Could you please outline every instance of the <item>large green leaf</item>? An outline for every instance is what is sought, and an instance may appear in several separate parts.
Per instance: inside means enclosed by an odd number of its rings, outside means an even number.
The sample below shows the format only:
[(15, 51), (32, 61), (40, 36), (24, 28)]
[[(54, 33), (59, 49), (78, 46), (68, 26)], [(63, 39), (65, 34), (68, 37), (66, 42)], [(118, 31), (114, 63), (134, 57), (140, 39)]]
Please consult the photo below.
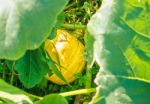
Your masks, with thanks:
[(57, 94), (51, 94), (46, 96), (41, 100), (38, 101), (34, 104), (68, 104), (67, 100), (62, 96)]
[(109, 79), (109, 82), (104, 81), (100, 80), (102, 81), (99, 80), (99, 84), (102, 85), (98, 91), (96, 97), (95, 95), (91, 103), (92, 104), (149, 104), (150, 100), (150, 82), (146, 81), (136, 78), (128, 77), (130, 78), (124, 77), (117, 77), (117, 80), (115, 77), (111, 76), (101, 75), (104, 77), (101, 79), (105, 80)]
[(27, 52), (21, 59), (17, 60), (14, 67), (17, 72), (18, 72), (20, 81), (22, 82), (25, 87), (29, 88), (33, 87), (40, 82), (46, 73), (48, 73), (49, 68), (43, 57), (44, 57), (42, 52), (41, 49), (36, 49), (38, 50), (31, 51), (27, 51)]
[[(8, 84), (2, 80), (0, 78), (0, 101), (4, 102), (2, 103), (5, 104), (14, 104), (18, 103), (23, 104), (32, 104), (32, 101), (36, 100), (35, 99), (31, 94), (24, 92), (24, 91), (17, 88), (13, 86)], [(10, 102), (12, 103), (7, 103)]]
[[(150, 35), (149, 28), (150, 30), (150, 25), (148, 21), (150, 21), (150, 10), (148, 5), (150, 5), (150, 0), (103, 0), (103, 3), (97, 13), (93, 15), (88, 25), (88, 30), (91, 35), (95, 38), (94, 47), (94, 57), (101, 68), (97, 75), (96, 82), (98, 86), (98, 91), (95, 97), (100, 100), (92, 102), (100, 104), (111, 104), (113, 103), (109, 101), (111, 100), (116, 104), (147, 104), (150, 99), (149, 92), (150, 94), (150, 83), (142, 80), (139, 81), (137, 80), (128, 79), (129, 76), (135, 78), (147, 80), (150, 80)], [(123, 91), (117, 99), (112, 97), (120, 87)], [(123, 76), (126, 76), (127, 78), (122, 79)], [(139, 102), (138, 98), (142, 99)], [(102, 101), (99, 99), (103, 99)], [(123, 95), (124, 97), (120, 96)]]
[(58, 14), (62, 11), (68, 0), (21, 0), (0, 0), (0, 24), (1, 22), (0, 29), (0, 45), (1, 49), (0, 54), (0, 58), (14, 59), (18, 59), (20, 57), (24, 54), (26, 50), (30, 49), (34, 49), (39, 47), (42, 43), (48, 36), (51, 31), (52, 28), (55, 24), (57, 17)]

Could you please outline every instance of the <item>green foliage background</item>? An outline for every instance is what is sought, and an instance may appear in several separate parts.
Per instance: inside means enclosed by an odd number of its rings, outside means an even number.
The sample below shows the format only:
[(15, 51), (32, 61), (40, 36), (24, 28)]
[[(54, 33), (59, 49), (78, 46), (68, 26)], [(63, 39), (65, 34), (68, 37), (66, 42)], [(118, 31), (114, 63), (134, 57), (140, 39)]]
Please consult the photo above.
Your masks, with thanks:
[[(43, 52), (43, 46), (42, 44), (46, 38), (55, 38), (55, 31), (58, 27), (79, 28), (85, 29), (85, 33), (83, 43), (85, 43), (87, 64), (85, 77), (77, 83), (82, 85), (85, 79), (89, 82), (92, 81), (92, 70), (95, 69), (94, 62), (100, 67), (99, 71), (96, 76), (95, 82), (97, 86), (97, 90), (95, 95), (89, 103), (92, 104), (149, 104), (150, 100), (150, 36), (150, 0), (104, 0), (98, 10), (97, 9), (99, 5), (95, 4), (94, 9), (89, 8), (91, 4), (86, 1), (81, 8), (77, 4), (77, 10), (85, 10), (85, 16), (81, 12), (77, 12), (77, 16), (65, 14), (62, 10), (70, 8), (67, 6), (68, 0), (42, 0), (44, 1), (36, 0), (31, 0), (21, 1), (15, 0), (11, 1), (5, 0), (0, 0), (0, 49), (0, 72), (3, 79), (7, 79), (7, 77), (11, 77), (9, 82), (13, 83), (14, 79), (13, 74), (19, 77), (20, 82), (16, 84), (23, 84), (27, 89), (32, 88), (41, 83), (46, 73), (50, 73), (50, 69), (58, 75), (61, 79), (65, 81), (63, 77), (53, 61), (47, 57), (47, 54)], [(13, 104), (20, 103), (30, 104), (34, 103), (41, 104), (46, 104), (50, 103), (57, 104), (61, 102), (63, 104), (68, 104), (67, 100), (62, 96), (58, 94), (51, 94), (41, 97), (27, 93), (7, 83), (0, 79), (0, 103), (9, 103)], [(63, 26), (64, 18), (67, 23), (76, 22), (80, 24), (71, 26), (68, 24)], [(5, 75), (7, 69), (12, 72), (12, 75)], [(86, 88), (90, 88), (92, 85), (88, 83), (85, 83)], [(87, 28), (79, 23), (86, 24), (88, 21)], [(83, 20), (77, 19), (83, 15)], [(100, 2), (100, 1), (97, 0), (93, 3)], [(74, 10), (66, 11), (69, 12), (75, 11)], [(13, 98), (19, 98), (19, 101), (15, 99)], [(53, 34), (50, 37), (49, 34)], [(68, 87), (73, 88), (70, 85)], [(97, 10), (95, 14), (95, 10)], [(57, 89), (55, 85), (55, 89)]]

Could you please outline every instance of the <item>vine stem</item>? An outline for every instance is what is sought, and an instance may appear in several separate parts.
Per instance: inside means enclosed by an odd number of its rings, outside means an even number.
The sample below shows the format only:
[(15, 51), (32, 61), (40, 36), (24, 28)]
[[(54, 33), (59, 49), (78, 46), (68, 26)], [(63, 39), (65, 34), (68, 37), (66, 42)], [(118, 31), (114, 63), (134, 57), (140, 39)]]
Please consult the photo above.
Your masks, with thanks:
[(85, 87), (87, 88), (91, 88), (92, 76), (91, 69), (87, 67), (86, 70), (86, 78), (87, 78), (85, 82)]
[(88, 94), (94, 92), (96, 92), (96, 88), (89, 88), (87, 89), (83, 89), (72, 91), (61, 93), (58, 95), (64, 96), (64, 97), (76, 95), (83, 94)]
[(78, 24), (64, 24), (63, 23), (62, 28), (72, 29), (70, 30), (81, 29), (86, 29), (86, 25)]
[[(86, 89), (83, 89), (72, 91), (61, 93), (58, 94), (62, 96), (64, 97), (77, 95), (82, 94), (88, 94), (94, 92), (96, 92), (96, 88), (90, 88)], [(42, 97), (30, 94), (29, 95), (29, 96), (40, 100), (44, 98)]]
[(14, 70), (15, 62), (14, 60), (12, 67), (12, 72), (10, 80), (10, 84), (13, 85), (15, 72)]
[(28, 94), (29, 97), (34, 98), (39, 100), (43, 99), (43, 97), (30, 94)]

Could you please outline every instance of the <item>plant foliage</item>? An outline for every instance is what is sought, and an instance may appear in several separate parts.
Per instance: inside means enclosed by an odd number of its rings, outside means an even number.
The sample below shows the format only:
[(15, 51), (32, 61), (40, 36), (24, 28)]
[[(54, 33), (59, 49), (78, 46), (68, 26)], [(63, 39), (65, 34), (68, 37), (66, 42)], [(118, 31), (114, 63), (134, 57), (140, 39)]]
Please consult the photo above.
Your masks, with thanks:
[(0, 24), (1, 22), (0, 31), (0, 46), (2, 50), (0, 52), (0, 58), (13, 59), (17, 59), (24, 55), (27, 49), (35, 49), (39, 47), (42, 43), (48, 36), (51, 31), (57, 20), (57, 15), (59, 15), (63, 9), (66, 4), (68, 0), (58, 0), (60, 1), (54, 0), (28, 0), (23, 1), (13, 0), (12, 1), (6, 0), (0, 0)]
[(150, 87), (150, 57), (150, 35), (148, 31), (150, 27), (148, 21), (150, 21), (149, 17), (150, 15), (150, 11), (148, 5), (150, 5), (150, 0), (103, 0), (103, 3), (97, 13), (93, 15), (88, 25), (88, 29), (89, 33), (93, 36), (95, 40), (94, 45), (94, 57), (101, 68), (100, 69), (97, 75), (96, 82), (98, 86), (97, 94), (91, 103), (102, 104), (117, 104), (115, 103), (124, 104), (146, 104), (150, 101), (150, 97), (149, 95), (150, 91), (149, 87)]
[[(83, 94), (83, 91), (79, 90), (57, 94), (49, 93), (49, 91), (57, 92), (55, 90), (62, 92), (72, 88), (78, 88), (78, 86), (84, 86), (85, 88), (89, 88), (89, 92), (94, 92), (93, 83), (91, 83), (94, 76), (97, 72), (95, 82), (97, 86), (97, 90), (95, 95), (90, 102), (90, 104), (149, 104), (150, 100), (150, 0), (103, 0), (102, 5), (100, 0), (71, 0), (64, 10), (65, 6), (69, 0), (0, 0), (0, 67), (0, 90), (0, 104), (50, 104), (68, 104), (67, 100), (62, 96), (71, 96), (77, 94)], [(42, 79), (47, 75), (53, 74), (50, 72), (52, 71), (60, 78), (67, 83), (67, 82), (62, 74), (58, 69), (56, 63), (48, 55), (41, 44), (48, 38), (52, 39), (55, 38), (56, 30), (61, 27), (73, 30), (76, 28), (79, 31), (84, 31), (84, 40), (83, 38), (83, 34), (80, 40), (85, 44), (85, 55), (87, 63), (86, 72), (86, 76), (79, 72), (78, 78), (75, 83), (64, 86), (59, 86), (50, 82), (47, 83), (46, 79), (41, 83)], [(36, 91), (37, 95), (41, 90), (45, 93), (40, 94), (46, 96), (42, 97), (33, 95), (13, 86), (14, 85), (32, 93), (33, 89)], [(3, 79), (12, 84), (12, 85), (8, 84), (2, 80)], [(86, 24), (88, 21), (87, 28), (82, 24)], [(99, 69), (99, 73), (93, 69)], [(67, 23), (76, 23), (80, 24), (69, 24)], [(67, 65), (72, 65), (70, 61)], [(32, 88), (36, 86), (37, 89)], [(74, 101), (78, 100), (76, 97)], [(20, 85), (21, 82), (24, 86)], [(84, 90), (88, 93), (87, 89)], [(101, 5), (101, 8), (97, 8)], [(93, 13), (97, 10), (97, 13)], [(63, 22), (68, 24), (62, 24)], [(15, 79), (19, 78), (19, 80)]]

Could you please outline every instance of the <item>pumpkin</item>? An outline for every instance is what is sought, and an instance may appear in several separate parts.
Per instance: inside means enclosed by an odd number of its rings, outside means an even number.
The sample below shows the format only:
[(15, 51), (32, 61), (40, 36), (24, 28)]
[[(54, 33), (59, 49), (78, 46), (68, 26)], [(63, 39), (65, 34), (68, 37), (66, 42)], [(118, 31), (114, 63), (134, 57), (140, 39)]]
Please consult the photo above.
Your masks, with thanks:
[[(45, 48), (48, 54), (52, 59), (55, 62), (60, 64), (61, 65), (56, 65), (59, 70), (62, 74), (68, 83), (70, 83), (74, 81), (75, 79), (75, 75), (78, 73), (82, 72), (82, 71), (84, 68), (86, 61), (85, 63), (84, 56), (84, 45), (77, 39), (73, 36), (68, 33), (67, 31), (58, 29), (56, 37), (52, 40), (49, 39), (45, 41)], [(53, 73), (51, 76), (47, 77), (47, 79), (54, 83), (59, 85), (63, 85), (67, 84), (62, 80), (55, 74)]]

